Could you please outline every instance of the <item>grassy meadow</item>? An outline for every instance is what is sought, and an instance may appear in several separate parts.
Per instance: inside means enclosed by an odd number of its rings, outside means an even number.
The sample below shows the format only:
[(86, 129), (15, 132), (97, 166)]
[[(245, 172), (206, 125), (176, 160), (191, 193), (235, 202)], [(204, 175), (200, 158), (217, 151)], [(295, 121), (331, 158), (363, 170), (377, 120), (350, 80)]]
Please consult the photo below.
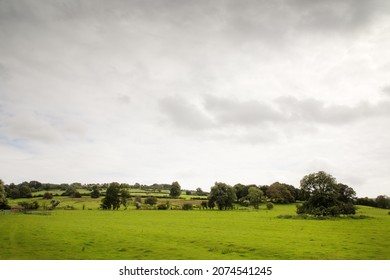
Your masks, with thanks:
[(109, 211), (97, 210), (98, 199), (65, 199), (61, 204), (73, 205), (77, 210), (68, 210), (58, 209), (50, 211), (48, 215), (38, 211), (31, 214), (0, 212), (0, 259), (38, 259), (42, 260), (63, 259), (88, 259), (92, 260), (105, 259), (189, 259), (193, 260), (200, 259), (210, 260), (215, 259), (295, 259), (299, 260), (314, 259), (390, 259), (390, 216), (388, 210), (359, 206), (357, 214), (372, 217), (368, 219), (309, 220), (279, 219), (278, 215), (295, 214), (295, 205), (277, 205), (271, 210), (266, 210), (263, 204), (259, 210), (235, 210), (229, 211), (207, 210), (178, 211), (136, 210), (131, 205), (128, 210)]

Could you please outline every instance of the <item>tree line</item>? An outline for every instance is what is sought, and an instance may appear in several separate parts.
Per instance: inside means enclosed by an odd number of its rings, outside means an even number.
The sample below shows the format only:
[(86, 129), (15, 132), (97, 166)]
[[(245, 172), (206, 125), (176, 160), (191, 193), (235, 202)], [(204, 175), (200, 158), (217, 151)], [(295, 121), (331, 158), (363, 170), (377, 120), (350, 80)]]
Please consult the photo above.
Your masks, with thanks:
[[(282, 204), (293, 203), (297, 201), (302, 202), (297, 207), (297, 214), (307, 214), (319, 216), (334, 216), (346, 214), (355, 214), (356, 204), (390, 209), (390, 198), (385, 195), (380, 195), (376, 199), (364, 198), (357, 198), (353, 188), (338, 182), (332, 175), (321, 171), (304, 176), (300, 183), (300, 189), (288, 184), (276, 182), (270, 185), (248, 185), (238, 184), (231, 186), (222, 182), (216, 182), (209, 192), (204, 192), (200, 187), (193, 191), (184, 191), (189, 195), (207, 196), (207, 200), (201, 203), (202, 208), (225, 210), (232, 209), (235, 203), (245, 207), (252, 206), (258, 210), (260, 203), (268, 203), (267, 208), (273, 208), (269, 203)], [(37, 181), (25, 182), (18, 185), (13, 184), (5, 185), (0, 179), (0, 210), (7, 207), (7, 198), (27, 198), (32, 197), (32, 193), (41, 190), (47, 190), (42, 198), (51, 199), (54, 195), (49, 191), (59, 189), (63, 191), (61, 195), (73, 197), (82, 197), (77, 189), (84, 188), (90, 191), (89, 195), (93, 198), (103, 197), (101, 201), (101, 209), (108, 210), (108, 209), (117, 210), (122, 206), (127, 209), (131, 196), (129, 190), (133, 188), (153, 192), (169, 191), (169, 198), (179, 198), (182, 193), (181, 185), (177, 182), (169, 184), (154, 184), (149, 186), (137, 184), (131, 185), (114, 182), (107, 184), (91, 184), (83, 185), (79, 183), (57, 185), (53, 184), (43, 184)], [(157, 204), (157, 197), (151, 196), (145, 199), (145, 203), (151, 205)], [(159, 209), (168, 209), (167, 203), (158, 205)], [(135, 204), (137, 209), (140, 209), (141, 201), (136, 199)], [(187, 205), (188, 209), (192, 208)]]

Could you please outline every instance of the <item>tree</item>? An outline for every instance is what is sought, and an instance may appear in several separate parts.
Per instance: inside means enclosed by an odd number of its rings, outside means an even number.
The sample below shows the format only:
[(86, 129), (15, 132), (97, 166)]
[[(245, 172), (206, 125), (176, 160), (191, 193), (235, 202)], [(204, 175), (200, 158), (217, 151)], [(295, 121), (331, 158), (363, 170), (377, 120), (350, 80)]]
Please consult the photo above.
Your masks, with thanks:
[(254, 206), (255, 209), (258, 209), (260, 204), (262, 200), (263, 193), (259, 188), (255, 187), (250, 187), (248, 191), (248, 193), (247, 197), (250, 203), (250, 205)]
[(152, 206), (156, 204), (157, 204), (157, 199), (158, 201), (157, 197), (153, 196), (149, 197), (147, 197), (144, 202), (146, 204), (150, 204), (148, 205)]
[(125, 210), (127, 209), (128, 205), (128, 200), (130, 197), (130, 195), (127, 189), (122, 188), (121, 191), (121, 195), (120, 202), (123, 206)]
[(267, 191), (268, 197), (274, 202), (283, 204), (296, 202), (294, 196), (290, 193), (291, 186), (293, 190), (294, 188), (295, 187), (289, 185), (277, 182), (276, 182), (269, 186), (269, 187)]
[(236, 201), (236, 193), (234, 190), (234, 188), (224, 183), (216, 182), (214, 186), (211, 189), (210, 193), (208, 197), (209, 202), (209, 206), (210, 208), (210, 203), (211, 203), (215, 202), (217, 205), (219, 210), (228, 209), (232, 209), (234, 201)]
[(377, 207), (385, 209), (390, 209), (390, 197), (389, 197), (385, 195), (379, 195), (375, 200)]
[(179, 183), (177, 182), (173, 182), (170, 190), (170, 197), (176, 198), (180, 196), (181, 192), (181, 187)]
[(355, 193), (353, 189), (343, 184), (338, 184), (334, 177), (320, 170), (319, 172), (310, 174), (303, 177), (301, 181), (301, 191), (307, 199), (303, 204), (297, 207), (297, 214), (309, 214), (317, 216), (337, 216), (343, 214), (355, 214), (355, 208), (352, 203), (354, 198)]
[(115, 182), (114, 182), (110, 184), (106, 191), (106, 196), (102, 199), (102, 203), (101, 205), (102, 209), (107, 210), (105, 209), (111, 210), (111, 209), (115, 210), (119, 209), (120, 205), (120, 199), (119, 197), (120, 187), (119, 183)]
[(196, 195), (201, 196), (205, 195), (204, 194), (203, 190), (201, 188), (197, 188), (196, 191)]
[(233, 187), (234, 189), (236, 194), (237, 202), (241, 200), (241, 201), (245, 200), (248, 194), (249, 186), (246, 186), (242, 184), (237, 184)]
[(3, 181), (0, 178), (0, 209), (7, 209), (9, 208), (8, 203), (6, 196), (6, 194)]
[(93, 185), (92, 188), (90, 196), (91, 194), (91, 198), (98, 198), (100, 197), (100, 193), (99, 188), (97, 185)]
[(53, 198), (53, 194), (49, 192), (45, 192), (43, 195), (43, 199), (52, 199)]

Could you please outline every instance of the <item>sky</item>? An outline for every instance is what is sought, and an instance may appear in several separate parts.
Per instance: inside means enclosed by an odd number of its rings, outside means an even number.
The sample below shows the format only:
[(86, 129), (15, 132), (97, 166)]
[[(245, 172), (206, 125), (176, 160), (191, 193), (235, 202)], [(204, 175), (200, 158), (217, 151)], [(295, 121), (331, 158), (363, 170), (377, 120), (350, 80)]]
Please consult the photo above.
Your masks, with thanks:
[(98, 183), (115, 182), (149, 184), (179, 182), (184, 189), (208, 189), (216, 182), (264, 185), (277, 181), (298, 186), (305, 175), (322, 170), (353, 188), (360, 197), (375, 197), (382, 194), (390, 195), (390, 4), (388, 0), (324, 0), (320, 1), (300, 0), (263, 1), (259, 0), (207, 0), (54, 1), (0, 0), (0, 178), (7, 184), (35, 180), (54, 183)]

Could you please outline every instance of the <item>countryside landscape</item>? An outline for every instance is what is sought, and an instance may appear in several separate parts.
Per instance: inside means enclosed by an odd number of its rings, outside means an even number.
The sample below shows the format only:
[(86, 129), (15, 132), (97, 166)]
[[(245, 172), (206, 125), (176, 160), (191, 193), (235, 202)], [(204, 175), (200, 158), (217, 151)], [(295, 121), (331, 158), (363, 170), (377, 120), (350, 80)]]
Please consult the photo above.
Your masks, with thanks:
[(358, 198), (352, 188), (338, 182), (329, 174), (321, 171), (304, 176), (299, 188), (277, 182), (269, 186), (262, 186), (238, 184), (231, 186), (217, 181), (208, 193), (199, 188), (195, 190), (185, 190), (179, 183), (150, 185), (109, 183), (105, 184), (46, 184), (35, 181), (5, 185), (1, 181), (0, 196), (0, 238), (1, 242), (0, 259), (78, 260), (123, 259), (141, 260), (164, 259), (211, 260), (222, 259), (270, 259), (323, 260), (364, 259), (373, 260), (390, 259), (389, 246), (390, 198), (383, 194), (375, 198)]

